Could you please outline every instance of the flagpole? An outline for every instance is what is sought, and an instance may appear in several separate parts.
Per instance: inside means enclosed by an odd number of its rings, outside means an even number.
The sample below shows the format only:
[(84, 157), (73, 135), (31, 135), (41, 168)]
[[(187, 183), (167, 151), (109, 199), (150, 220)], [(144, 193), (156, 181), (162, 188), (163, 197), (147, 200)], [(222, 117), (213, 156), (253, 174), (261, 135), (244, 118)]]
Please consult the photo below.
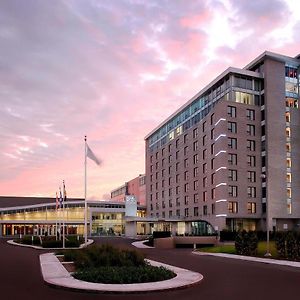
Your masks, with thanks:
[(84, 200), (85, 207), (84, 216), (84, 227), (85, 241), (85, 245), (87, 245), (87, 198), (86, 200), (87, 196), (87, 136), (85, 136), (85, 169), (85, 180), (84, 185), (85, 183)]
[(58, 196), (56, 191), (56, 221), (55, 230), (56, 242), (58, 238), (57, 232), (59, 230), (57, 229), (58, 225)]
[(63, 180), (63, 248), (65, 248), (65, 185)]

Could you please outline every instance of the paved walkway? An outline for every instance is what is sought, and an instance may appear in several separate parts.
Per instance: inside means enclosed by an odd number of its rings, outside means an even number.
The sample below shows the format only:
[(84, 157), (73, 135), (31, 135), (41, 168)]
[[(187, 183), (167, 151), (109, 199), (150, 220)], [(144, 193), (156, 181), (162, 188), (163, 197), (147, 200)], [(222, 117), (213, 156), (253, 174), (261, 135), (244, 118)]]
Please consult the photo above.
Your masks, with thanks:
[(63, 266), (58, 259), (53, 253), (48, 253), (40, 255), (41, 270), (45, 282), (52, 286), (90, 292), (115, 293), (135, 293), (176, 289), (193, 285), (200, 282), (203, 278), (201, 274), (180, 268), (157, 262), (150, 260), (147, 261), (154, 266), (162, 266), (174, 272), (177, 276), (171, 279), (158, 282), (154, 282), (133, 284), (103, 284), (87, 282), (75, 279)]
[[(169, 250), (157, 249), (140, 249), (149, 259), (201, 273), (205, 278), (200, 283), (189, 288), (149, 293), (116, 295), (87, 293), (78, 292), (53, 288), (45, 284), (42, 277), (39, 260), (39, 254), (48, 252), (44, 250), (38, 250), (11, 246), (4, 239), (0, 239), (0, 264), (1, 268), (0, 277), (1, 299), (10, 300), (20, 299), (25, 300), (52, 300), (56, 299), (71, 300), (124, 300), (194, 300), (215, 300), (219, 299), (242, 300), (261, 300), (270, 299), (274, 300), (291, 299), (297, 299), (299, 295), (300, 269), (287, 266), (273, 265), (212, 256), (194, 255), (190, 249), (173, 249)], [(119, 238), (99, 238), (94, 241), (101, 244), (108, 243), (124, 248), (134, 248), (131, 244), (134, 240)]]
[(278, 260), (270, 258), (263, 258), (247, 256), (237, 255), (233, 254), (219, 253), (212, 253), (196, 251), (193, 251), (193, 254), (206, 256), (206, 255), (218, 257), (228, 258), (242, 260), (262, 263), (279, 265), (300, 268), (300, 262), (289, 261), (285, 260)]

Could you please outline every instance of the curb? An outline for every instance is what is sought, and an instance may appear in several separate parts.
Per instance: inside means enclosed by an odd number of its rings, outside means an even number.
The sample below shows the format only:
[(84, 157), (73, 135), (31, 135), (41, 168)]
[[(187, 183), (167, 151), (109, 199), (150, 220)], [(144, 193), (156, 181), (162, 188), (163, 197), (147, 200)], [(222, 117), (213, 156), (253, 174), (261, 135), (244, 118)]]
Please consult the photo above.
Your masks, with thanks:
[[(71, 249), (69, 250), (81, 249), (85, 247), (85, 244), (82, 244), (78, 247), (80, 248), (44, 248), (39, 246), (29, 245), (17, 243), (12, 240), (8, 240), (7, 243), (14, 246), (25, 247), (34, 249), (39, 250), (62, 250)], [(90, 244), (94, 243), (94, 240), (90, 239), (88, 239), (87, 244), (87, 246), (92, 245)]]
[(283, 260), (279, 260), (268, 258), (264, 258), (245, 256), (232, 254), (220, 253), (213, 253), (205, 252), (193, 251), (191, 252), (196, 255), (207, 256), (205, 255), (212, 256), (226, 258), (242, 260), (247, 261), (263, 263), (268, 264), (272, 264), (286, 266), (295, 267), (300, 268), (300, 262), (291, 261)]
[(133, 246), (137, 248), (144, 249), (152, 249), (156, 247), (154, 247), (148, 246), (144, 244), (144, 243), (148, 241), (149, 240), (145, 240), (141, 241), (137, 241), (132, 243)]
[(53, 253), (40, 254), (40, 262), (41, 270), (44, 282), (48, 285), (58, 288), (68, 289), (76, 291), (81, 291), (93, 293), (114, 293), (118, 294), (131, 293), (139, 293), (163, 291), (184, 288), (197, 284), (203, 280), (203, 275), (199, 273), (154, 261), (150, 260), (146, 260), (153, 266), (162, 266), (167, 268), (174, 272), (177, 276), (172, 279), (156, 282), (129, 284), (106, 284), (87, 282), (76, 279), (70, 275), (70, 273), (66, 270)]

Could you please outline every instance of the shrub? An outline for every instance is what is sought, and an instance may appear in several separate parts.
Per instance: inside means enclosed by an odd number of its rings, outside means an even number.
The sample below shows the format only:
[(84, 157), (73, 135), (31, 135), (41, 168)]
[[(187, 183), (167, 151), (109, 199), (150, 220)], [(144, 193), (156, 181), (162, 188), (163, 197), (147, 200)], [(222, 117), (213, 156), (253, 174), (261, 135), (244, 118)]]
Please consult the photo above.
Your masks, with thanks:
[(127, 267), (129, 266), (124, 267), (108, 266), (97, 268), (86, 269), (80, 270), (73, 275), (77, 279), (86, 281), (91, 282), (111, 284), (125, 284), (136, 283), (151, 282), (165, 280), (175, 277), (175, 274), (171, 271), (163, 267), (156, 267), (148, 265), (136, 267), (134, 266)]
[(298, 255), (297, 235), (295, 232), (294, 232), (288, 232), (286, 236), (286, 255), (289, 260), (295, 260), (299, 258)]
[(235, 244), (236, 253), (240, 255), (247, 255), (245, 256), (253, 255), (251, 256), (256, 255), (258, 243), (258, 241), (256, 233), (252, 231), (247, 232), (245, 231), (240, 231), (237, 235), (236, 237)]
[(285, 235), (287, 235), (283, 232), (277, 232), (275, 236), (275, 243), (279, 257), (284, 258), (286, 257), (286, 239)]

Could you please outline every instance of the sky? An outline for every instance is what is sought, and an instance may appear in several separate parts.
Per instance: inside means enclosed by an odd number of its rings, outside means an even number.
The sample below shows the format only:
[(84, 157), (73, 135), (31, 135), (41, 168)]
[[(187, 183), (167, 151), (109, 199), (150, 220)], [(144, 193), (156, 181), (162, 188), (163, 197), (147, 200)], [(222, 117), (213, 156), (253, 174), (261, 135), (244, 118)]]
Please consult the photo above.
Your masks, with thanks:
[(84, 197), (84, 136), (87, 135), (88, 145), (102, 161), (101, 167), (89, 159), (87, 167), (88, 199), (108, 199), (111, 190), (145, 172), (145, 145), (144, 138), (147, 134), (229, 66), (242, 68), (257, 56), (267, 50), (295, 57), (300, 51), (300, 0), (257, 0), (143, 0), (0, 0), (0, 196), (53, 196), (65, 179), (68, 197)]

